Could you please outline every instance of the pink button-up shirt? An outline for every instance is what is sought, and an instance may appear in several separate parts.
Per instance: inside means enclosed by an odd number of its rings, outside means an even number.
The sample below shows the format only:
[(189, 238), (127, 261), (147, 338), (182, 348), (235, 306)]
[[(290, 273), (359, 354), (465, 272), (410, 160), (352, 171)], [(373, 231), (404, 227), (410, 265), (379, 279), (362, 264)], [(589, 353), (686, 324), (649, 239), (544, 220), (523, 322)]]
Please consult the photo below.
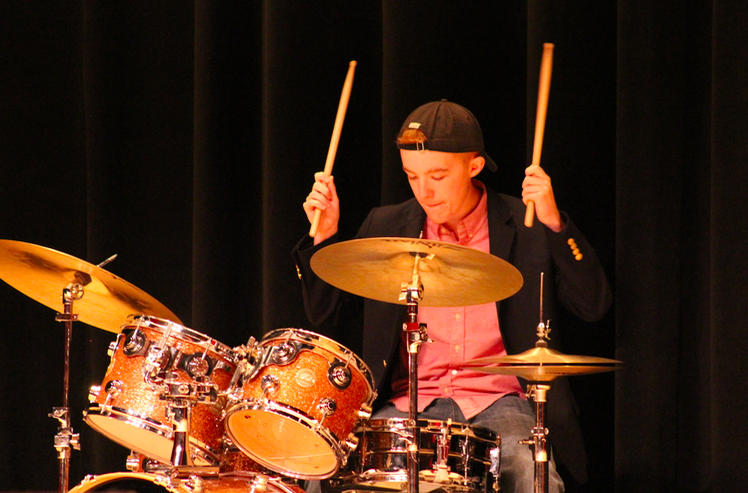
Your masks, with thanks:
[[(458, 405), (467, 419), (472, 418), (502, 396), (513, 393), (523, 396), (523, 391), (516, 377), (512, 376), (487, 374), (460, 368), (464, 363), (475, 358), (506, 355), (500, 331), (495, 302), (481, 305), (462, 307), (418, 307), (418, 322), (427, 324), (428, 337), (435, 342), (421, 344), (418, 359), (418, 411), (422, 412), (435, 398), (452, 398)], [(461, 221), (454, 232), (426, 218), (424, 238), (454, 243), (490, 253), (487, 211), (487, 195), (483, 184), (475, 179), (473, 184), (484, 191), (477, 207)], [(401, 347), (402, 354), (400, 371), (393, 381), (393, 396), (391, 400), (400, 411), (408, 412), (407, 355)]]

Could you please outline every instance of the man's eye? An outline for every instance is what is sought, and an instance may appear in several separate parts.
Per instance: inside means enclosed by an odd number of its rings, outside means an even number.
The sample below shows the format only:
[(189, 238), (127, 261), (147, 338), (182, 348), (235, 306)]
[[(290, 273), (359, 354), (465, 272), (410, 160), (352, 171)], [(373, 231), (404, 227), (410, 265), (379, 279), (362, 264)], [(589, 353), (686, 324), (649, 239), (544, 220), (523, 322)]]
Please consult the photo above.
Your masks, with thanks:
[(439, 176), (432, 176), (432, 179), (436, 181), (440, 181), (444, 179), (446, 177), (442, 175)]

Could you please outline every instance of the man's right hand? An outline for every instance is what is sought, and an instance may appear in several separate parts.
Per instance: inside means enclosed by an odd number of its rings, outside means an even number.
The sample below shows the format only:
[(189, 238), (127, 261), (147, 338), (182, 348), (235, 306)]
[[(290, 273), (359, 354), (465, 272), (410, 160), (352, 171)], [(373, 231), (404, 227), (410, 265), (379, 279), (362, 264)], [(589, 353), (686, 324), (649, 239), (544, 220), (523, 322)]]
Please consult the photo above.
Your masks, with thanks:
[(303, 204), (303, 207), (311, 224), (314, 218), (316, 210), (320, 210), (321, 214), (317, 232), (314, 238), (314, 245), (318, 244), (336, 234), (338, 230), (338, 224), (340, 215), (339, 202), (333, 176), (327, 175), (323, 172), (317, 172), (315, 175), (315, 182), (310, 193)]

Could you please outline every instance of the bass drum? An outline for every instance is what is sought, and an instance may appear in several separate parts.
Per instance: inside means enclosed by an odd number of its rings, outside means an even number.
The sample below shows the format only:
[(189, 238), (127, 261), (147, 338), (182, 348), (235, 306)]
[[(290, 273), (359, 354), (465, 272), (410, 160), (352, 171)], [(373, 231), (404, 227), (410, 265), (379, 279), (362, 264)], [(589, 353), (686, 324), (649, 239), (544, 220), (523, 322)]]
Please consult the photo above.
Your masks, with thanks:
[(78, 485), (68, 492), (73, 493), (104, 492), (131, 493), (194, 493), (198, 492), (209, 493), (253, 493), (257, 492), (280, 493), (306, 493), (298, 485), (281, 481), (277, 476), (273, 477), (260, 474), (248, 474), (206, 477), (194, 476), (187, 478), (172, 478), (158, 474), (130, 472), (119, 472), (93, 476), (88, 476)]

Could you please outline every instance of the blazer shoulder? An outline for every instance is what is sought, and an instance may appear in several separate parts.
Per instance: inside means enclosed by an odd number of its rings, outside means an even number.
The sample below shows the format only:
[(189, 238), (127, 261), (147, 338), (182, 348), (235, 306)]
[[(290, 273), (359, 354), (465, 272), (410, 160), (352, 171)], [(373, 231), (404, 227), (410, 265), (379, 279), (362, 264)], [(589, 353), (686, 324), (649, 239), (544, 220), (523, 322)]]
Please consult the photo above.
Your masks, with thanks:
[(423, 225), (425, 221), (425, 213), (418, 203), (415, 198), (409, 200), (399, 204), (383, 206), (372, 209), (360, 229), (357, 236), (361, 237), (382, 236), (410, 236), (416, 234)]

